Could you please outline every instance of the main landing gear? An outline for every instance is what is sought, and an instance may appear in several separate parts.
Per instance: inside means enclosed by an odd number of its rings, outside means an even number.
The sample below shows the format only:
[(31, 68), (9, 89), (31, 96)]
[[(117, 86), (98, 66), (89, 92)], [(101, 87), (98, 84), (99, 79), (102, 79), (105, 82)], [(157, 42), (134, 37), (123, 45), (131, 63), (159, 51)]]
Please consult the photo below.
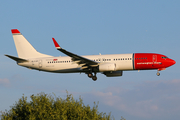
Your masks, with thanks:
[(91, 79), (95, 81), (97, 80), (96, 73), (94, 73), (94, 75), (91, 73), (89, 73), (87, 74), (89, 78), (93, 78)]

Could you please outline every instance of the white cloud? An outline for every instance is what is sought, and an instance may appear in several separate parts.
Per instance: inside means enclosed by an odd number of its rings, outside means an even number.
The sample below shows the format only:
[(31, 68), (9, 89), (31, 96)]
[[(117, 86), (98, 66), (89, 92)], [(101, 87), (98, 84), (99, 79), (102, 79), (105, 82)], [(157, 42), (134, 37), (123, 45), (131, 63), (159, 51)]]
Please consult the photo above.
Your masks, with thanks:
[(125, 89), (121, 87), (112, 87), (108, 88), (103, 91), (97, 91), (93, 90), (92, 92), (88, 93), (88, 98), (90, 98), (94, 100), (98, 100), (102, 105), (102, 103), (107, 106), (113, 107), (113, 108), (126, 113), (132, 116), (141, 117), (139, 118), (145, 119), (162, 118), (162, 116), (165, 118), (175, 114), (180, 116), (178, 112), (179, 110), (180, 112), (180, 103), (179, 105), (180, 97), (180, 92), (179, 94), (180, 88), (180, 80), (170, 80), (166, 81), (161, 80), (157, 81), (144, 81), (146, 82), (140, 84), (133, 87), (133, 89)]
[(8, 87), (10, 86), (10, 81), (9, 80), (5, 78), (6, 79), (0, 79), (0, 85)]

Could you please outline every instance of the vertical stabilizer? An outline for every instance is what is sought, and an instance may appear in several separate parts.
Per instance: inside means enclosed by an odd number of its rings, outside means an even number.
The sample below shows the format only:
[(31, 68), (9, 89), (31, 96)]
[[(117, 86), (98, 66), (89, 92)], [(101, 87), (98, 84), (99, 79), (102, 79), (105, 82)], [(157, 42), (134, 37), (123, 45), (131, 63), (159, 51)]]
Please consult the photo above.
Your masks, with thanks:
[(11, 29), (12, 33), (15, 44), (19, 59), (20, 58), (28, 59), (33, 58), (48, 57), (53, 57), (51, 56), (37, 52), (36, 50), (26, 39), (19, 31), (18, 29), (12, 29), (12, 31)]

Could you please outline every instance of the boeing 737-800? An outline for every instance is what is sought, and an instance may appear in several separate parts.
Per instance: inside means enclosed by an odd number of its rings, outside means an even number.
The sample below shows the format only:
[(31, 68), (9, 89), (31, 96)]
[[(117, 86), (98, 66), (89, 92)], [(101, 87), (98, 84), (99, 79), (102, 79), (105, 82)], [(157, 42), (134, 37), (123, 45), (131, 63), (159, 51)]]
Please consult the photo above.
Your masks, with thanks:
[(60, 73), (83, 73), (87, 74), (89, 78), (92, 78), (95, 82), (97, 79), (96, 74), (98, 73), (102, 73), (108, 77), (121, 76), (123, 75), (123, 71), (138, 70), (149, 70), (153, 69), (157, 70), (157, 75), (159, 76), (160, 75), (159, 71), (164, 70), (168, 67), (169, 67), (177, 63), (173, 60), (164, 55), (160, 54), (152, 53), (141, 53), (121, 54), (99, 55), (91, 55), (81, 56), (68, 51), (60, 47), (56, 40), (53, 37), (52, 39), (57, 50), (67, 55), (68, 56), (62, 57), (56, 57), (40, 53), (35, 50), (35, 49), (26, 39), (19, 31), (18, 29), (11, 29), (12, 33), (17, 52), (18, 53), (18, 57), (11, 56), (9, 55), (4, 55), (16, 61), (18, 65), (26, 67), (30, 69), (34, 69), (36, 70), (49, 72)]

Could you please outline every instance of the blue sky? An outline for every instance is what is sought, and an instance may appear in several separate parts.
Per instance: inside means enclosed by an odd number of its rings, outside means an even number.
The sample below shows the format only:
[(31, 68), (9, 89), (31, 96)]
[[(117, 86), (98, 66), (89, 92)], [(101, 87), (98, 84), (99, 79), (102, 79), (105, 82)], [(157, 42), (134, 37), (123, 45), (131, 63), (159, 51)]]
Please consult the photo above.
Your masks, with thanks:
[[(48, 93), (54, 93), (62, 98), (66, 96), (66, 90), (73, 94), (75, 98), (82, 97), (85, 104), (93, 105), (94, 101), (99, 101), (99, 112), (111, 112), (116, 119), (123, 117), (129, 120), (144, 120), (159, 119), (167, 120), (171, 119), (175, 120), (179, 120), (180, 102), (180, 81), (179, 62), (180, 58), (179, 54), (180, 36), (180, 1), (176, 0), (171, 1), (163, 0), (156, 1), (156, 0), (147, 1), (141, 0), (116, 0), (112, 1), (104, 0), (98, 1), (94, 0), (88, 1), (79, 0), (75, 1), (33, 1), (0, 1), (0, 48), (0, 104), (0, 110), (5, 111), (5, 109), (9, 110), (12, 105), (23, 95), (28, 96), (42, 92)], [(124, 72), (123, 77), (118, 77), (108, 78), (101, 74), (97, 74), (98, 79), (95, 83), (84, 74), (59, 74), (43, 72), (32, 70), (18, 66), (14, 61), (4, 56), (6, 54), (17, 56), (16, 51), (11, 32), (12, 28), (17, 28), (36, 49), (40, 52), (54, 56), (66, 56), (55, 49), (51, 38), (54, 37), (63, 48), (80, 55), (113, 54), (145, 52), (150, 53), (158, 53), (166, 55), (178, 62), (173, 66), (162, 72), (158, 78), (156, 75), (156, 70), (146, 71), (132, 71)]]

